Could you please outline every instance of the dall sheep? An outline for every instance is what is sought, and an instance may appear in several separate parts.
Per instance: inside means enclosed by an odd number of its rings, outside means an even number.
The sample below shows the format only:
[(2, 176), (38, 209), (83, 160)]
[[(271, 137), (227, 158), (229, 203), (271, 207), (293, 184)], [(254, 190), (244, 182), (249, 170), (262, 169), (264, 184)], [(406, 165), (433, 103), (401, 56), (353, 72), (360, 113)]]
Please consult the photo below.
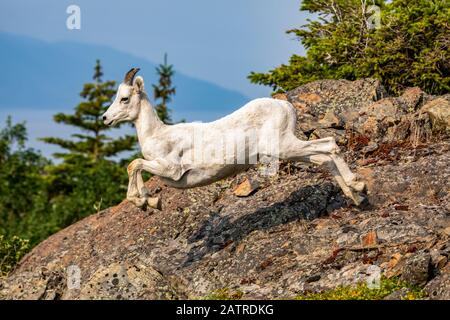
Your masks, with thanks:
[(126, 75), (123, 82), (119, 86), (115, 99), (103, 116), (104, 124), (113, 125), (125, 121), (134, 122), (143, 158), (133, 160), (128, 167), (129, 182), (127, 199), (139, 207), (147, 205), (154, 207), (158, 206), (149, 196), (141, 175), (141, 171), (146, 171), (161, 178), (167, 185), (177, 188), (190, 188), (206, 185), (236, 174), (256, 164), (258, 159), (275, 159), (298, 161), (320, 165), (325, 164), (333, 175), (345, 195), (353, 200), (357, 206), (365, 199), (360, 194), (365, 188), (365, 183), (357, 179), (341, 156), (337, 145), (333, 137), (309, 141), (302, 141), (295, 136), (296, 114), (294, 107), (287, 101), (268, 98), (255, 99), (234, 112), (218, 120), (207, 123), (181, 123), (173, 125), (166, 125), (158, 117), (144, 89), (144, 80), (141, 76), (134, 77), (140, 69), (134, 67)]

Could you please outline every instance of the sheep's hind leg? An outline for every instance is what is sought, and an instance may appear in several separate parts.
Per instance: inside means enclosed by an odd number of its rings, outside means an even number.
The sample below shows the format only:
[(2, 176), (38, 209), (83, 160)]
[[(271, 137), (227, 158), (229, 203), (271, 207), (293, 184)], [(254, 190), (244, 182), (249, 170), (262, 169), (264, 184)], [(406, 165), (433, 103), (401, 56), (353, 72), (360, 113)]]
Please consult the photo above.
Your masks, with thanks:
[(361, 192), (365, 190), (366, 186), (364, 182), (362, 181), (358, 181), (356, 177), (351, 171), (344, 159), (342, 159), (336, 152), (335, 154), (331, 154), (330, 156), (337, 168), (343, 177), (346, 184), (351, 188), (356, 191)]
[(319, 165), (326, 164), (328, 168), (333, 175), (339, 185), (346, 196), (353, 200), (356, 205), (360, 205), (364, 200), (365, 198), (360, 196), (359, 192), (364, 190), (365, 185), (364, 182), (357, 182), (355, 176), (350, 170), (344, 160), (338, 155), (339, 149), (333, 138), (327, 138), (309, 141), (303, 141), (298, 139), (292, 135), (282, 140), (280, 154), (282, 159), (289, 160), (313, 163)]
[(325, 164), (335, 179), (345, 195), (349, 198), (358, 206), (366, 199), (360, 195), (358, 191), (349, 186), (346, 182), (338, 167), (331, 156), (325, 155), (312, 155), (306, 158), (310, 161), (307, 161), (319, 165)]

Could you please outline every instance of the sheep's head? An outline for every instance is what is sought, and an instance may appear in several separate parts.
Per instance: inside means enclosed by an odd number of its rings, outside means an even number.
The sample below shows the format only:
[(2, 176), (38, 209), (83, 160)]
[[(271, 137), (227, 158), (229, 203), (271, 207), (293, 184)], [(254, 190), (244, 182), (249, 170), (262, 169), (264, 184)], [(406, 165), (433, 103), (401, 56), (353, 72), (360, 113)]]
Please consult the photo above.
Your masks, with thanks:
[(106, 125), (114, 125), (120, 122), (127, 121), (133, 121), (137, 119), (139, 113), (141, 96), (144, 92), (144, 81), (142, 77), (138, 76), (135, 78), (136, 73), (141, 69), (138, 68), (132, 68), (125, 76), (124, 81), (119, 85), (115, 99), (103, 116), (103, 120)]

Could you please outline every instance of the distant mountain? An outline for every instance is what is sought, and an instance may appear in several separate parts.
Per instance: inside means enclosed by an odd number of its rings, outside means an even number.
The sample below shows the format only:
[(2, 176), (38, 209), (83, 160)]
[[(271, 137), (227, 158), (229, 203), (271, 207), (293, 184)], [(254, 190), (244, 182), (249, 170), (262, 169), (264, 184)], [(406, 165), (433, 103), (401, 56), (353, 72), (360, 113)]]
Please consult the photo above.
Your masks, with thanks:
[[(133, 66), (137, 66), (141, 68), (140, 74), (144, 76), (149, 91), (152, 83), (156, 82), (155, 63), (109, 47), (89, 44), (69, 42), (47, 42), (23, 36), (0, 33), (0, 111), (7, 112), (18, 109), (27, 110), (45, 110), (68, 111), (73, 109), (80, 100), (79, 94), (85, 82), (91, 81), (95, 60), (100, 59), (104, 69), (104, 79), (121, 81), (126, 71)], [(174, 120), (185, 118), (190, 121), (195, 120), (211, 120), (228, 113), (236, 109), (248, 101), (247, 97), (238, 92), (226, 89), (212, 83), (194, 78), (177, 72), (174, 78), (174, 83), (177, 89), (177, 93), (170, 107), (173, 111)]]

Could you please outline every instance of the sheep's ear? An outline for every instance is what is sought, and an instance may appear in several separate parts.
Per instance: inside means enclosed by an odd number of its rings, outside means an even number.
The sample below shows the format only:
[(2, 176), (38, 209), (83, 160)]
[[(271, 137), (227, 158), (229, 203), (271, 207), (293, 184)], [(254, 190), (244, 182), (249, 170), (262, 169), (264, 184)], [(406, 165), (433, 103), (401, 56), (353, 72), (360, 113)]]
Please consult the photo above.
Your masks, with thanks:
[(144, 91), (144, 81), (142, 77), (141, 76), (137, 76), (134, 81), (133, 85), (137, 92), (140, 93)]

